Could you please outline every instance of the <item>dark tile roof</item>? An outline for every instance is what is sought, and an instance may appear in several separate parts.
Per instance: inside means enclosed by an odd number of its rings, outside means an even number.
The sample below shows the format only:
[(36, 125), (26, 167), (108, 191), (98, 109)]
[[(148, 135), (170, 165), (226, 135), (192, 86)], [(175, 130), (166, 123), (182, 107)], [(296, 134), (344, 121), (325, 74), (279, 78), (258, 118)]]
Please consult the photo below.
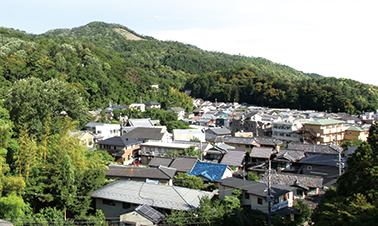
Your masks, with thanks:
[(228, 151), (223, 157), (220, 163), (223, 164), (225, 164), (231, 166), (239, 166), (243, 165), (243, 161), (245, 157), (246, 153), (244, 150), (226, 150)]
[(216, 127), (214, 128), (208, 128), (210, 129), (206, 130), (206, 133), (210, 132), (216, 135), (220, 136), (227, 135), (231, 135), (231, 130), (230, 130), (226, 128)]
[(274, 148), (264, 147), (254, 147), (251, 152), (250, 155), (250, 157), (255, 158), (261, 158), (270, 159), (273, 149)]
[(161, 165), (161, 166), (165, 166), (168, 167), (171, 163), (173, 159), (174, 158), (164, 157), (155, 157), (153, 158), (152, 158), (148, 165), (151, 167), (157, 167)]
[(240, 144), (254, 145), (255, 144), (255, 140), (252, 138), (236, 137), (226, 136), (224, 139), (224, 141), (225, 143)]
[(97, 144), (109, 145), (125, 147), (131, 145), (135, 144), (139, 144), (143, 142), (133, 139), (124, 137), (120, 137), (116, 136), (111, 138), (110, 138), (97, 142)]
[(300, 150), (282, 149), (281, 149), (274, 160), (280, 161), (281, 160), (291, 162), (295, 162), (305, 157), (305, 155), (304, 151)]
[[(173, 178), (172, 173), (168, 174), (167, 175), (168, 170), (166, 169), (162, 170), (159, 168), (153, 168), (135, 167), (131, 167), (112, 164), (110, 165), (109, 166), (109, 170), (105, 171), (105, 175), (108, 177), (132, 178), (138, 178), (159, 179), (168, 179), (168, 180)], [(175, 169), (171, 169), (171, 171), (176, 171)]]
[(306, 144), (298, 142), (292, 142), (287, 145), (287, 149), (301, 150), (305, 152), (306, 153), (310, 153), (329, 154), (337, 154), (343, 150), (342, 148), (334, 144), (326, 145)]
[[(221, 180), (215, 181), (217, 182), (224, 186), (243, 190), (250, 194), (251, 194), (262, 197), (266, 197), (267, 195), (267, 185), (264, 183), (254, 181), (250, 181), (233, 177), (229, 177), (231, 178), (226, 178)], [(271, 194), (273, 197), (277, 197), (281, 195), (285, 194), (291, 191), (296, 190), (296, 188), (290, 186), (284, 185), (280, 185), (276, 184), (271, 186)]]
[[(296, 186), (308, 189), (309, 188), (321, 188), (323, 185), (323, 178), (319, 176), (306, 175), (302, 174), (284, 173), (276, 172), (271, 174), (271, 183), (274, 184), (281, 184), (291, 186)], [(261, 176), (259, 181), (265, 183), (269, 182), (268, 181), (268, 175), (266, 172), (265, 174)]]
[(221, 180), (227, 168), (227, 165), (223, 164), (214, 163), (210, 162), (203, 162), (197, 161), (194, 167), (191, 172), (188, 173), (188, 175), (201, 176), (211, 181)]
[(254, 140), (255, 138), (256, 143), (257, 143), (263, 146), (271, 146), (273, 147), (278, 146), (283, 144), (283, 141), (273, 138), (269, 137), (253, 137)]
[(133, 138), (131, 139), (142, 140), (161, 140), (164, 134), (162, 133), (162, 129), (160, 128), (154, 128), (142, 127), (138, 127), (134, 129), (127, 133), (122, 135), (122, 137)]
[(165, 215), (164, 215), (150, 206), (146, 204), (144, 204), (139, 206), (134, 210), (136, 211), (143, 216), (144, 216), (156, 224), (158, 223), (165, 218)]
[(153, 101), (149, 101), (144, 104), (146, 105), (159, 105), (161, 104)]
[[(338, 167), (339, 161), (339, 157), (338, 155), (324, 154), (314, 154), (301, 159), (298, 163), (311, 165), (315, 165), (330, 166)], [(346, 158), (342, 156), (341, 160), (344, 165), (344, 167), (347, 167)]]
[(185, 173), (191, 172), (197, 161), (198, 160), (197, 157), (176, 157), (171, 163), (169, 167), (174, 168), (176, 168), (178, 172), (187, 172)]

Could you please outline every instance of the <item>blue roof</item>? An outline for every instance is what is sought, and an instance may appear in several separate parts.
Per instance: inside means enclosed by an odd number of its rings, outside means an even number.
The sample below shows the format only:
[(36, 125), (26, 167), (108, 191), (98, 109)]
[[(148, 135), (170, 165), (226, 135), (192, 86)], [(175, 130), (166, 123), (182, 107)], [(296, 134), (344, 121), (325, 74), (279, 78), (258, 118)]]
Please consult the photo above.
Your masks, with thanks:
[(200, 162), (198, 161), (194, 167), (191, 172), (188, 173), (188, 175), (201, 176), (202, 176), (210, 180), (211, 181), (221, 180), (224, 173), (227, 168), (227, 166), (226, 164), (222, 164), (207, 162)]

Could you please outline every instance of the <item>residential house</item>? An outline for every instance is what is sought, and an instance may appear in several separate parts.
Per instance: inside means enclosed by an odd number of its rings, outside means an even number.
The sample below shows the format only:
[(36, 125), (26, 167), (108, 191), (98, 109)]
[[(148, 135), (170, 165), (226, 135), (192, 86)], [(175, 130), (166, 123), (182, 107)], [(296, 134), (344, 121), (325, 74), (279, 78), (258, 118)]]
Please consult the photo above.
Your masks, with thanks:
[(279, 171), (292, 172), (296, 172), (300, 169), (296, 169), (293, 165), (293, 163), (297, 162), (301, 159), (305, 157), (305, 151), (301, 150), (297, 150), (287, 149), (286, 148), (280, 150), (275, 157), (272, 162), (272, 168), (273, 168)]
[(369, 130), (364, 128), (353, 126), (346, 128), (345, 131), (345, 135), (344, 140), (349, 140), (356, 139), (364, 141), (367, 141), (367, 139), (369, 135)]
[(139, 149), (142, 142), (137, 140), (124, 137), (113, 137), (103, 140), (99, 141), (96, 143), (98, 146), (98, 150), (105, 150), (111, 155), (114, 157), (116, 162), (120, 162), (124, 164), (128, 164), (132, 162), (134, 159), (133, 157), (137, 154), (136, 153), (135, 151)]
[(203, 162), (197, 161), (195, 165), (192, 170), (188, 173), (188, 175), (192, 175), (200, 177), (203, 181), (208, 182), (212, 182), (226, 178), (231, 177), (233, 173), (232, 169), (225, 164), (214, 163), (210, 162)]
[(172, 157), (161, 157), (155, 156), (157, 157), (154, 157), (149, 161), (148, 166), (151, 167), (157, 167), (162, 166), (169, 167), (173, 159)]
[[(294, 120), (292, 121), (273, 121), (272, 130), (272, 137), (281, 140), (286, 143), (291, 142), (297, 142), (301, 141), (301, 134), (300, 129), (301, 129), (303, 125), (302, 124), (303, 120)], [(307, 121), (308, 120), (304, 121), (307, 122)]]
[(80, 144), (87, 147), (93, 148), (94, 140), (94, 134), (92, 132), (88, 131), (73, 131), (71, 134), (71, 136), (78, 138), (80, 140)]
[(198, 160), (198, 158), (196, 157), (178, 156), (174, 158), (169, 166), (169, 167), (177, 169), (177, 172), (186, 173), (188, 173), (192, 171)]
[(168, 111), (176, 113), (176, 114), (178, 118), (178, 120), (183, 120), (185, 115), (185, 109), (184, 109), (180, 107), (173, 107), (169, 109), (168, 110)]
[(111, 164), (107, 167), (110, 169), (105, 171), (106, 178), (111, 179), (119, 179), (139, 181), (149, 182), (153, 183), (166, 185), (173, 186), (173, 178), (175, 175), (177, 170), (176, 169), (163, 166), (159, 166), (156, 168), (134, 167), (125, 166), (113, 164)]
[(147, 204), (162, 213), (170, 213), (171, 210), (181, 210), (188, 211), (193, 210), (199, 207), (201, 198), (205, 197), (212, 198), (215, 193), (180, 187), (163, 185), (138, 181), (120, 180), (104, 186), (92, 192), (91, 196), (94, 200), (96, 210), (102, 210), (102, 211), (107, 219), (118, 219), (122, 212), (132, 207)]
[(265, 162), (269, 160), (274, 152), (273, 148), (269, 147), (253, 147), (249, 155), (250, 155), (251, 160), (254, 164), (255, 163)]
[(197, 129), (173, 129), (173, 140), (176, 141), (189, 141), (196, 140), (198, 139), (199, 141), (204, 142), (206, 141), (206, 136), (203, 130)]
[[(220, 144), (217, 144), (213, 147), (205, 151), (204, 152), (202, 157), (204, 161), (213, 162), (219, 163), (223, 158), (225, 154), (232, 150), (235, 150), (235, 147), (227, 145), (223, 143), (218, 143)], [(241, 151), (243, 151), (242, 149)]]
[[(236, 189), (242, 189), (242, 194), (241, 205), (245, 206), (249, 206), (252, 210), (256, 209), (262, 211), (266, 213), (268, 212), (268, 205), (267, 196), (268, 196), (266, 183), (263, 183), (255, 181), (250, 181), (233, 177), (229, 177), (215, 182), (219, 185), (219, 197), (222, 201), (227, 196), (232, 196), (233, 191)], [(278, 210), (282, 209), (286, 207), (292, 207), (293, 205), (294, 194), (293, 193), (297, 188), (285, 185), (273, 184), (275, 185), (271, 185), (271, 205), (272, 203), (271, 211), (274, 212)]]
[[(319, 176), (323, 177), (324, 181), (323, 180), (324, 185), (329, 186), (336, 184), (337, 179), (340, 175), (344, 173), (347, 167), (346, 158), (344, 157), (339, 157), (339, 155), (325, 154), (313, 154), (315, 155), (308, 156), (299, 160), (297, 164), (301, 165), (298, 173), (309, 175)], [(341, 167), (340, 165), (341, 162)]]
[[(275, 172), (270, 175), (270, 182), (272, 185), (277, 184), (286, 185), (290, 186), (297, 187), (297, 190), (293, 191), (294, 193), (294, 198), (304, 199), (308, 195), (318, 195), (323, 187), (323, 178), (319, 176), (307, 175), (301, 174), (287, 173)], [(268, 172), (260, 176), (259, 182), (268, 183)]]
[[(166, 157), (168, 153), (173, 153), (178, 151), (182, 151), (189, 148), (194, 145), (189, 144), (175, 143), (152, 142), (151, 142), (148, 142), (140, 144), (140, 149), (139, 154), (141, 158), (141, 163), (144, 164), (148, 164), (149, 162), (152, 158), (157, 156), (162, 157)], [(195, 148), (198, 149), (198, 147)]]
[(121, 128), (120, 124), (109, 124), (93, 122), (90, 122), (85, 126), (87, 130), (93, 132), (95, 136), (94, 137), (94, 142), (98, 141), (99, 140), (110, 138), (116, 136), (120, 136), (120, 128)]
[(344, 140), (345, 130), (346, 129), (344, 125), (345, 121), (330, 119), (326, 119), (322, 120), (318, 120), (309, 122), (303, 124), (305, 132), (305, 136), (310, 139), (315, 141), (316, 144), (332, 144), (330, 143), (338, 144)]
[(244, 151), (249, 152), (254, 146), (258, 146), (254, 138), (235, 137), (226, 136), (224, 139), (224, 143), (230, 146), (235, 147), (235, 149), (246, 150)]
[(142, 225), (147, 226), (157, 226), (157, 225), (165, 220), (165, 215), (156, 210), (150, 206), (146, 204), (143, 204), (138, 206), (132, 207), (124, 211), (120, 216), (120, 220), (121, 226), (131, 225), (140, 226)]
[(123, 133), (122, 137), (125, 137), (138, 140), (144, 142), (142, 143), (149, 142), (168, 142), (169, 138), (169, 133), (163, 128), (157, 127), (153, 128), (149, 127), (137, 127), (126, 133)]
[(130, 104), (129, 107), (129, 108), (134, 110), (134, 109), (138, 110), (142, 112), (144, 112), (146, 108), (145, 104), (141, 103), (140, 104), (136, 103), (132, 103), (134, 104)]
[(236, 170), (233, 171), (239, 171), (245, 164), (246, 152), (243, 150), (236, 150), (228, 149), (226, 154), (224, 154), (224, 155), (220, 162), (222, 164), (226, 164)]
[(297, 150), (302, 151), (304, 151), (305, 155), (307, 156), (315, 154), (330, 154), (337, 155), (343, 151), (343, 149), (339, 146), (333, 144), (325, 145), (307, 144), (305, 143), (294, 142), (287, 144), (287, 149)]
[(159, 109), (161, 108), (161, 104), (153, 101), (149, 101), (145, 103), (144, 104), (146, 109), (150, 109), (155, 108)]
[(133, 127), (154, 127), (154, 125), (150, 118), (146, 118), (148, 119), (129, 119), (128, 122), (128, 126)]

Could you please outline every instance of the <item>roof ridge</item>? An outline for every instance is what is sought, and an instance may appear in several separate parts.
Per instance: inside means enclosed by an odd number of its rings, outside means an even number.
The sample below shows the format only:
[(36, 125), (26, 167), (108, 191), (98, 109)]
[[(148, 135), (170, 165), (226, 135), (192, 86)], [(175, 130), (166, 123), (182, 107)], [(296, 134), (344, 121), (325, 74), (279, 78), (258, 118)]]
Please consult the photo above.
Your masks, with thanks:
[(188, 204), (191, 209), (195, 208), (193, 207), (195, 206), (191, 205), (191, 203), (187, 201), (185, 197), (180, 193), (176, 187), (177, 186), (172, 186), (172, 187), (183, 200)]

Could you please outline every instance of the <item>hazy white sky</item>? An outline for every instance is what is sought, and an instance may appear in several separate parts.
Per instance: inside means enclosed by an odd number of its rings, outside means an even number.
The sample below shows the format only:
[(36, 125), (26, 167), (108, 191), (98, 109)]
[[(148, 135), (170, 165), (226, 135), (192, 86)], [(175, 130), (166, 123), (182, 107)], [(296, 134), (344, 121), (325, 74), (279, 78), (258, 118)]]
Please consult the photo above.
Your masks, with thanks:
[(378, 0), (372, 0), (258, 0), (193, 0), (189, 1), (171, 0), (35, 0), (4, 0), (1, 5), (0, 12), (0, 26), (23, 30), (29, 33), (39, 34), (55, 28), (70, 28), (82, 26), (93, 21), (101, 21), (120, 24), (129, 28), (140, 34), (147, 35), (162, 40), (173, 40), (191, 44), (203, 49), (247, 56), (263, 57), (277, 63), (283, 64), (305, 72), (340, 78), (348, 78), (371, 84), (378, 85), (378, 73), (376, 69), (378, 62), (378, 42)]

